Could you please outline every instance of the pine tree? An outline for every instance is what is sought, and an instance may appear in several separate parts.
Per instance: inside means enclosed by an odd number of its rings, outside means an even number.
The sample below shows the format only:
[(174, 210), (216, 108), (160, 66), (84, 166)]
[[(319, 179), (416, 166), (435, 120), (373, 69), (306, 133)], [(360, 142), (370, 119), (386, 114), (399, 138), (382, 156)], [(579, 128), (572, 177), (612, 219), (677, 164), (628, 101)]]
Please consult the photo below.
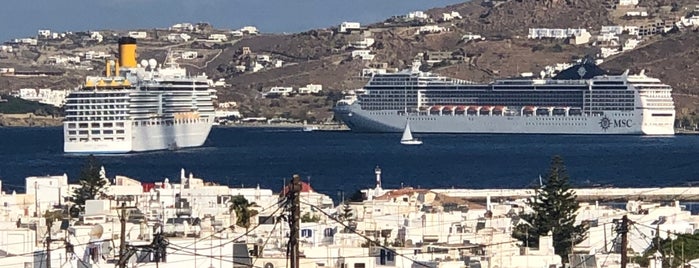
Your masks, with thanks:
[(356, 224), (354, 220), (354, 215), (352, 207), (349, 204), (349, 202), (345, 202), (343, 205), (342, 209), (342, 213), (339, 215), (339, 219), (344, 222), (346, 222), (346, 225), (350, 227), (348, 228), (344, 228), (341, 232), (348, 233), (352, 232), (356, 228)]
[(583, 224), (575, 225), (575, 220), (579, 205), (576, 200), (576, 194), (571, 188), (565, 166), (560, 156), (553, 156), (547, 177), (541, 186), (535, 190), (535, 196), (527, 201), (532, 211), (525, 211), (518, 216), (525, 222), (520, 222), (514, 229), (512, 236), (521, 241), (528, 247), (538, 247), (539, 236), (552, 234), (555, 253), (562, 257), (564, 264), (568, 259), (568, 254), (572, 254), (572, 246), (583, 241), (587, 234), (588, 226)]
[(93, 155), (89, 155), (84, 164), (80, 172), (78, 184), (81, 186), (73, 191), (73, 201), (75, 204), (71, 211), (84, 211), (85, 201), (93, 199), (102, 193), (107, 184), (107, 180), (103, 178), (100, 173), (102, 165)]

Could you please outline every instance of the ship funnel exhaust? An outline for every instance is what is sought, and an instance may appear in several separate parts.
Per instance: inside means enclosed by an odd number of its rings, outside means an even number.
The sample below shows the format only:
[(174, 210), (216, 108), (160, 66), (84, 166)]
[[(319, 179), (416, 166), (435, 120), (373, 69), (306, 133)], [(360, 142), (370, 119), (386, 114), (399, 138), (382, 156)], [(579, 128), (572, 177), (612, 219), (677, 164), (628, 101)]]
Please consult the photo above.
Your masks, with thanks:
[(136, 68), (137, 64), (136, 57), (137, 57), (136, 52), (137, 45), (136, 44), (136, 39), (129, 37), (123, 37), (119, 39), (119, 66), (126, 68)]

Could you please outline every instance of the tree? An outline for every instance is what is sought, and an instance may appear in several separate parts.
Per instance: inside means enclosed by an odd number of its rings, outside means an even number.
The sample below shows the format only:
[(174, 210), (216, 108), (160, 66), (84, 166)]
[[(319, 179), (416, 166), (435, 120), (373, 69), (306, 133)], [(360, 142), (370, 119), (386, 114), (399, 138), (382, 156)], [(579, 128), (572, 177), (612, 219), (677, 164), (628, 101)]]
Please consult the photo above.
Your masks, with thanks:
[(80, 172), (78, 183), (80, 187), (75, 189), (73, 193), (73, 201), (75, 204), (71, 210), (73, 212), (78, 210), (83, 212), (84, 210), (85, 201), (95, 199), (98, 195), (102, 194), (108, 182), (101, 170), (102, 165), (94, 155), (89, 155), (84, 164)]
[(302, 223), (309, 222), (319, 222), (321, 218), (316, 215), (312, 215), (311, 213), (307, 212), (306, 213), (302, 215), (301, 220)]
[(251, 224), (251, 219), (258, 214), (258, 211), (250, 209), (252, 207), (257, 205), (254, 202), (250, 203), (246, 198), (241, 195), (236, 195), (230, 200), (230, 204), (229, 211), (236, 213), (236, 225), (246, 228), (247, 231)]
[(553, 237), (553, 244), (555, 251), (566, 264), (568, 254), (572, 254), (572, 246), (585, 240), (588, 226), (583, 224), (575, 225), (575, 220), (579, 205), (576, 200), (576, 194), (571, 188), (565, 166), (560, 156), (554, 156), (546, 179), (539, 188), (535, 189), (535, 196), (526, 201), (532, 211), (525, 211), (519, 215), (522, 221), (515, 227), (512, 236), (530, 247), (538, 247), (539, 237), (550, 233)]
[(686, 267), (683, 265), (692, 260), (699, 258), (699, 234), (688, 234), (668, 233), (669, 237), (665, 239), (654, 237), (648, 248), (642, 255), (634, 257), (632, 260), (643, 267), (648, 267), (650, 260), (660, 248), (660, 258), (662, 261), (662, 268), (677, 267)]
[(347, 233), (353, 232), (356, 227), (356, 223), (355, 223), (353, 210), (347, 201), (343, 205), (341, 214), (340, 214), (338, 218), (342, 221), (347, 223), (345, 224), (350, 227), (345, 227), (342, 231), (342, 232)]

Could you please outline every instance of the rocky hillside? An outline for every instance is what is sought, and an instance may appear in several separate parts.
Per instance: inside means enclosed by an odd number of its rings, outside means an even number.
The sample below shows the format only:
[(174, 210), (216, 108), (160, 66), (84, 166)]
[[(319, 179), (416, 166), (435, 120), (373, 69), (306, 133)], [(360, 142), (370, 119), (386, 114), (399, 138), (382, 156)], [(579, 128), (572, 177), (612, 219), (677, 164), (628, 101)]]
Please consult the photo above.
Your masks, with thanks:
[[(227, 33), (209, 27), (193, 33), (193, 41), (174, 44), (162, 41), (169, 32), (162, 30), (149, 31), (149, 35), (161, 38), (139, 42), (140, 57), (162, 59), (169, 50), (185, 50), (198, 52), (198, 57), (180, 62), (192, 72), (204, 72), (216, 80), (222, 77), (228, 85), (218, 89), (219, 101), (237, 101), (244, 116), (280, 116), (311, 120), (326, 120), (332, 117), (331, 108), (343, 91), (363, 86), (367, 79), (360, 77), (361, 70), (368, 67), (395, 69), (407, 68), (418, 54), (432, 52), (451, 53), (453, 59), (426, 66), (427, 70), (463, 79), (486, 82), (496, 78), (514, 76), (524, 72), (539, 73), (545, 66), (569, 62), (589, 55), (594, 56), (600, 54), (600, 48), (591, 44), (571, 45), (564, 40), (534, 40), (526, 38), (529, 28), (587, 28), (593, 35), (598, 34), (602, 25), (643, 25), (660, 18), (676, 20), (690, 13), (696, 0), (641, 0), (639, 7), (612, 7), (611, 1), (602, 0), (509, 0), (487, 1), (476, 0), (426, 11), (434, 20), (407, 21), (395, 18), (369, 25), (362, 31), (349, 34), (338, 33), (336, 28), (312, 30), (297, 34), (245, 36), (221, 43), (199, 42), (195, 38), (204, 38), (211, 33)], [(640, 47), (606, 59), (602, 67), (617, 71), (646, 69), (648, 73), (661, 79), (675, 88), (678, 112), (688, 114), (696, 110), (694, 96), (699, 94), (699, 80), (689, 73), (697, 73), (698, 33), (691, 28), (682, 31), (645, 38)], [(98, 47), (88, 43), (77, 45), (64, 42), (57, 46), (44, 45), (28, 52), (0, 54), (0, 67), (7, 63), (30, 68), (41, 66), (48, 55), (61, 53), (61, 48), (84, 51)], [(23, 87), (39, 87), (70, 88), (76, 86), (85, 74), (97, 72), (68, 69), (63, 77), (34, 79), (0, 77), (0, 90), (6, 91)], [(300, 87), (310, 83), (323, 85), (323, 94), (265, 99), (261, 94), (274, 86)], [(361, 40), (369, 36), (376, 41), (371, 48), (375, 59), (368, 61), (351, 57), (350, 42)], [(265, 55), (284, 62), (281, 67), (241, 72), (240, 67), (249, 68), (258, 62), (257, 55)], [(623, 15), (626, 11), (648, 11), (649, 19), (631, 20)], [(416, 34), (420, 26), (437, 25), (447, 30), (439, 33)], [(435, 18), (452, 11), (458, 11), (463, 18), (443, 22)], [(469, 33), (482, 35), (486, 41), (463, 41), (462, 36)], [(114, 40), (108, 40), (99, 45), (103, 49), (114, 51)], [(93, 63), (95, 70), (101, 70), (102, 62)], [(622, 35), (621, 43), (631, 37)]]

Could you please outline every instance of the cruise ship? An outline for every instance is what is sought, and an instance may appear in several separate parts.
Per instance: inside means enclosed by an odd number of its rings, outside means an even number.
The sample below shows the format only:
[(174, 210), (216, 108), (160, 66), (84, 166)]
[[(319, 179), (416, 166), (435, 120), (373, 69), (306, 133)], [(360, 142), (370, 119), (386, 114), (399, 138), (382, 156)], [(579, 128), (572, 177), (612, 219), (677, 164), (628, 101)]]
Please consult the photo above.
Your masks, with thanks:
[(408, 121), (413, 133), (520, 133), (543, 134), (620, 134), (643, 135), (674, 135), (675, 106), (671, 94), (672, 88), (658, 79), (646, 76), (644, 71), (634, 74), (608, 75), (592, 63), (586, 61), (563, 71), (554, 77), (546, 79), (524, 78), (501, 79), (490, 83), (474, 83), (419, 71), (419, 65), (414, 64), (412, 69), (399, 72), (373, 75), (366, 85), (353, 96), (347, 96), (334, 106), (334, 114), (354, 132), (401, 132)]
[(215, 90), (210, 89), (205, 75), (189, 76), (184, 68), (179, 67), (171, 56), (164, 64), (158, 64), (156, 60), (143, 60), (138, 65), (136, 57), (136, 39), (122, 36), (119, 41), (119, 55), (118, 62), (107, 62), (105, 76), (87, 77), (79, 90), (74, 91), (66, 98), (64, 128), (64, 153), (122, 153), (174, 149), (201, 146), (205, 141), (214, 123), (214, 112), (213, 101), (216, 97)]

